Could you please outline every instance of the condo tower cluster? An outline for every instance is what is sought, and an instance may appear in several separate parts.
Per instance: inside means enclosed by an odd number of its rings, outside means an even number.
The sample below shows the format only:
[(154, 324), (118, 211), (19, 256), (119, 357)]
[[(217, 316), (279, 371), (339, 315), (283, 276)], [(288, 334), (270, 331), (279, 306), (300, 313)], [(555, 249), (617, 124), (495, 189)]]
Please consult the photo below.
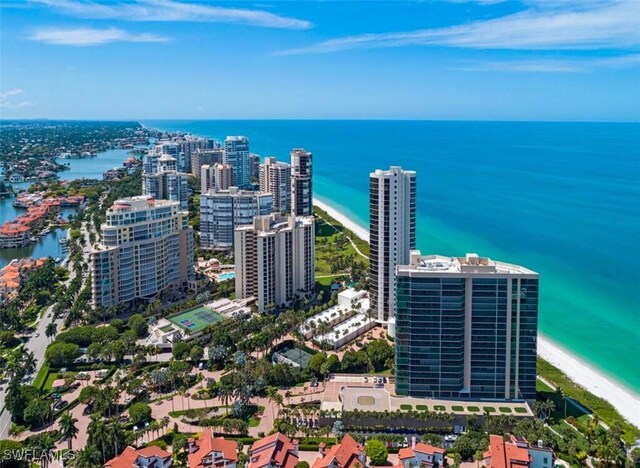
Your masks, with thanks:
[(370, 174), (370, 258), (369, 287), (371, 307), (379, 322), (387, 326), (388, 334), (395, 339), (395, 388), (398, 395), (433, 398), (521, 400), (535, 398), (538, 301), (538, 274), (523, 267), (468, 254), (464, 257), (424, 256), (416, 248), (416, 173), (393, 166), (388, 170), (377, 170)]

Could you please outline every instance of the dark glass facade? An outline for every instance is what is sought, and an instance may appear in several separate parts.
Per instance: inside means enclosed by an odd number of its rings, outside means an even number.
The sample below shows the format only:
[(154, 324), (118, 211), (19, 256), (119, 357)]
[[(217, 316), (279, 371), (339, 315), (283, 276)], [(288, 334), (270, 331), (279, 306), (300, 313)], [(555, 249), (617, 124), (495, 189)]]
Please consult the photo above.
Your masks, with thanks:
[(535, 399), (538, 279), (498, 275), (494, 278), (483, 275), (478, 277), (446, 274), (438, 275), (401, 275), (397, 276), (396, 295), (396, 392), (401, 395), (432, 398), (503, 399)]
[(464, 331), (465, 291), (464, 278), (411, 278), (400, 275), (397, 279), (396, 339), (396, 390), (397, 394), (425, 397), (458, 398), (463, 387), (464, 367)]

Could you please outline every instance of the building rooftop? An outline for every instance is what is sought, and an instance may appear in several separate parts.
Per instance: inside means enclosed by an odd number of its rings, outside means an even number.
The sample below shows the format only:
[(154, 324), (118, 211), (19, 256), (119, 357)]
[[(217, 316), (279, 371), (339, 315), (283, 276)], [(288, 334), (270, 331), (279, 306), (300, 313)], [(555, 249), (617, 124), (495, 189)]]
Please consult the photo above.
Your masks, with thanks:
[(399, 166), (389, 166), (391, 167), (387, 170), (376, 169), (370, 176), (389, 176), (402, 173), (412, 175), (416, 175), (416, 172), (411, 170), (404, 170)]
[(446, 273), (455, 274), (496, 274), (503, 275), (508, 274), (537, 276), (537, 273), (525, 267), (518, 265), (503, 262), (495, 261), (487, 257), (481, 257), (474, 253), (467, 253), (465, 257), (448, 257), (440, 255), (432, 255), (422, 256), (420, 250), (413, 250), (411, 254), (409, 265), (399, 265), (396, 270), (400, 273), (404, 272), (410, 274), (416, 272), (427, 274), (432, 273), (439, 275)]
[(178, 206), (180, 202), (169, 200), (157, 200), (149, 195), (140, 195), (136, 196), (116, 200), (107, 212), (107, 214), (119, 211), (133, 211), (144, 210), (149, 208), (167, 206), (173, 205)]

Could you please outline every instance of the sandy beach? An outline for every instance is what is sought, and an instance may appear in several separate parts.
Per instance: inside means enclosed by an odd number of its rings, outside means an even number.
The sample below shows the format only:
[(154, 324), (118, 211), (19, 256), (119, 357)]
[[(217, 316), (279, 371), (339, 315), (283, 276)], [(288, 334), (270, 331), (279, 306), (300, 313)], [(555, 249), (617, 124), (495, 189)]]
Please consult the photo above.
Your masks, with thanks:
[[(572, 380), (585, 388), (592, 393), (608, 401), (630, 422), (640, 428), (640, 397), (601, 373), (588, 366), (585, 362), (550, 340), (539, 334), (538, 339), (538, 355), (561, 370)], [(369, 241), (368, 230), (361, 226), (326, 203), (314, 198), (314, 204), (326, 212), (365, 241)]]

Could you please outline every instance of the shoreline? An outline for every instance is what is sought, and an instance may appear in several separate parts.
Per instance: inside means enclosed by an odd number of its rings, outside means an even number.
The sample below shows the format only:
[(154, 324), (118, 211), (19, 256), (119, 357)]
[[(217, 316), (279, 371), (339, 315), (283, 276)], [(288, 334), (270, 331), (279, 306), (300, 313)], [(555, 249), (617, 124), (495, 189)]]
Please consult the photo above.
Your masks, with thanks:
[[(560, 370), (574, 382), (595, 395), (602, 398), (608, 402), (628, 421), (636, 427), (640, 427), (640, 397), (619, 383), (590, 366), (584, 361), (548, 338), (538, 333), (538, 355)], [(366, 229), (328, 204), (314, 197), (313, 204), (323, 210), (363, 240), (369, 243), (369, 236)]]

